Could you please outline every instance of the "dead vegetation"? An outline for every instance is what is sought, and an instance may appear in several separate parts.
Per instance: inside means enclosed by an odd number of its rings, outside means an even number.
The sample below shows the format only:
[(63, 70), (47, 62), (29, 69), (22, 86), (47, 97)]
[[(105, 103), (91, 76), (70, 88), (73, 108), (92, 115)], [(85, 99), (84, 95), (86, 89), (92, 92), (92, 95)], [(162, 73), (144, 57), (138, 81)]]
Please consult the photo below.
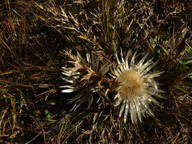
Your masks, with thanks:
[[(16, 0), (18, 1), (5, 0), (0, 2), (0, 102), (0, 143), (7, 143), (97, 143), (192, 143), (192, 107), (192, 67), (192, 9), (190, 0), (179, 1), (165, 0), (152, 0), (142, 1), (136, 0), (126, 1), (104, 0), (106, 1), (97, 0), (47, 1), (49, 0), (29, 1)], [(118, 118), (118, 109), (112, 106), (114, 96), (113, 91), (107, 91), (108, 99), (105, 106), (99, 104), (94, 101), (91, 107), (87, 110), (85, 105), (73, 112), (70, 111), (74, 104), (68, 104), (68, 99), (74, 96), (74, 94), (61, 94), (61, 90), (59, 87), (63, 85), (61, 73), (61, 69), (69, 59), (65, 52), (71, 51), (72, 55), (75, 55), (77, 50), (82, 56), (86, 56), (85, 49), (98, 56), (100, 65), (113, 62), (115, 58), (114, 54), (121, 49), (126, 53), (129, 50), (137, 50), (141, 55), (147, 52), (150, 52), (150, 57), (160, 61), (156, 69), (165, 72), (158, 80), (162, 84), (160, 88), (167, 92), (163, 95), (166, 99), (159, 99), (160, 107), (154, 107), (154, 111), (155, 117), (151, 117), (144, 119), (142, 123), (134, 125), (129, 121), (125, 125), (122, 118)], [(111, 88), (109, 83), (105, 88)], [(89, 66), (85, 69), (91, 70)]]

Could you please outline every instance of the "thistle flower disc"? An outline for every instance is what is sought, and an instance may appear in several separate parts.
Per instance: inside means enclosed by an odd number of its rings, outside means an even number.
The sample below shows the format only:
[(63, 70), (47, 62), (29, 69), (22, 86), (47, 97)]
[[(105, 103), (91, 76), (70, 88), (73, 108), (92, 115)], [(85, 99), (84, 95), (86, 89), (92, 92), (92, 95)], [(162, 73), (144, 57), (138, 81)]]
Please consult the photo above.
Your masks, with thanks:
[(118, 85), (116, 89), (117, 94), (115, 96), (115, 101), (114, 105), (116, 106), (120, 106), (119, 118), (120, 117), (121, 117), (124, 111), (124, 123), (126, 123), (128, 113), (130, 113), (130, 115), (132, 123), (136, 123), (138, 118), (139, 118), (140, 122), (142, 121), (141, 115), (145, 117), (145, 114), (152, 115), (154, 115), (150, 108), (149, 107), (149, 103), (152, 102), (157, 105), (160, 104), (151, 96), (161, 97), (162, 99), (162, 97), (159, 93), (164, 91), (159, 90), (157, 86), (157, 84), (154, 80), (155, 77), (159, 77), (162, 72), (150, 72), (150, 70), (158, 63), (153, 63), (151, 59), (145, 62), (146, 59), (148, 55), (147, 53), (138, 63), (135, 63), (136, 51), (133, 55), (130, 61), (129, 62), (129, 58), (132, 51), (128, 51), (128, 52), (125, 59), (123, 58), (123, 54), (121, 49), (121, 61), (119, 58), (117, 54), (116, 55), (118, 65), (112, 67), (114, 68), (111, 71), (111, 75), (118, 83)]
[[(65, 93), (71, 93), (76, 92), (77, 94), (73, 97), (69, 99), (69, 103), (74, 103), (74, 105), (71, 111), (76, 110), (82, 103), (87, 102), (87, 109), (89, 109), (92, 104), (94, 99), (94, 95), (97, 94), (99, 97), (97, 101), (102, 101), (102, 103), (104, 103), (105, 93), (106, 90), (104, 85), (102, 84), (106, 82), (107, 78), (105, 76), (112, 64), (110, 64), (106, 63), (102, 65), (100, 64), (98, 56), (94, 54), (87, 51), (86, 52), (85, 58), (81, 58), (83, 57), (77, 52), (77, 56), (75, 56), (71, 55), (71, 52), (66, 52), (66, 53), (70, 60), (68, 61), (66, 66), (62, 68), (63, 72), (62, 71), (63, 76), (62, 78), (65, 82), (65, 86), (60, 86), (63, 90), (60, 92)], [(73, 66), (68, 66), (71, 65)]]

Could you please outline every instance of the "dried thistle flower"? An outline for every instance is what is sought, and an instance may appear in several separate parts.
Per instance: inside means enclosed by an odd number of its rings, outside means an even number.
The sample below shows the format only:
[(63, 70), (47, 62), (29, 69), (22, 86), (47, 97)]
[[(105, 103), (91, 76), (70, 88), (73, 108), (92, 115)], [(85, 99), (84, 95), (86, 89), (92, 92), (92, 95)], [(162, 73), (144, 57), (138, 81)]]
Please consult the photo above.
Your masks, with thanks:
[(141, 115), (145, 117), (146, 114), (150, 115), (154, 115), (150, 108), (148, 104), (152, 102), (157, 105), (160, 104), (151, 96), (154, 96), (162, 98), (162, 97), (159, 93), (164, 91), (158, 89), (157, 83), (154, 80), (155, 77), (159, 77), (162, 72), (151, 72), (150, 74), (150, 71), (157, 63), (152, 62), (152, 59), (148, 60), (149, 61), (144, 62), (149, 54), (147, 54), (137, 63), (135, 63), (136, 53), (136, 51), (133, 55), (129, 63), (129, 59), (131, 52), (132, 51), (128, 51), (128, 52), (125, 59), (123, 57), (123, 53), (121, 49), (121, 61), (119, 58), (117, 54), (116, 53), (117, 62), (117, 66), (113, 66), (112, 73), (112, 77), (117, 81), (118, 85), (116, 89), (117, 94), (115, 96), (115, 101), (114, 105), (116, 106), (120, 106), (119, 118), (120, 117), (121, 117), (124, 111), (124, 123), (126, 123), (128, 113), (130, 113), (130, 115), (132, 123), (137, 123), (137, 119), (138, 117), (141, 123), (142, 119)]
[(77, 93), (74, 97), (69, 99), (69, 103), (74, 103), (74, 105), (71, 111), (76, 110), (82, 103), (87, 102), (87, 108), (88, 110), (93, 102), (95, 94), (98, 96), (97, 102), (101, 100), (102, 100), (103, 104), (105, 104), (105, 98), (107, 88), (105, 88), (105, 84), (109, 82), (106, 81), (109, 81), (107, 77), (105, 75), (108, 71), (112, 64), (106, 63), (102, 65), (100, 63), (98, 56), (97, 56), (93, 53), (88, 53), (90, 52), (86, 51), (86, 58), (83, 58), (77, 51), (77, 56), (73, 56), (71, 53), (71, 50), (70, 52), (66, 52), (66, 54), (71, 60), (67, 62), (70, 66), (63, 67), (63, 73), (62, 71), (63, 76), (62, 78), (67, 84), (63, 86), (60, 86), (60, 88), (63, 88), (62, 93), (68, 93), (77, 92)]

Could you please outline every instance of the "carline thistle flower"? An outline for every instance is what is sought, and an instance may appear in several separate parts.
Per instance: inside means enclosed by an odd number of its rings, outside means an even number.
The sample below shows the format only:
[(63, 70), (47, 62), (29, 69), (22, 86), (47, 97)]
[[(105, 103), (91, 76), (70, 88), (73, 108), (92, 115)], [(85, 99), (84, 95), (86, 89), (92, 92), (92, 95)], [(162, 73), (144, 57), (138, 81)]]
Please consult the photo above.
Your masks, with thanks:
[(69, 103), (73, 103), (74, 105), (71, 111), (75, 111), (79, 106), (83, 104), (87, 104), (87, 109), (89, 109), (93, 102), (96, 96), (98, 98), (96, 102), (102, 101), (103, 104), (105, 104), (105, 99), (107, 99), (106, 95), (106, 91), (105, 84), (109, 81), (108, 79), (105, 75), (108, 71), (112, 64), (106, 63), (102, 65), (101, 64), (99, 60), (99, 57), (95, 54), (86, 50), (85, 58), (83, 58), (77, 51), (77, 56), (72, 55), (70, 51), (65, 53), (69, 58), (70, 59), (67, 63), (65, 67), (62, 67), (62, 72), (63, 76), (62, 78), (65, 82), (65, 86), (60, 86), (61, 89), (62, 87), (62, 93), (71, 93), (76, 92), (75, 96), (69, 99)]
[(130, 52), (129, 50), (124, 60), (122, 49), (121, 51), (121, 56), (119, 60), (119, 58), (117, 54), (116, 53), (117, 65), (112, 66), (114, 67), (111, 70), (111, 76), (115, 79), (118, 84), (118, 85), (115, 90), (117, 93), (114, 98), (115, 102), (114, 101), (114, 106), (120, 106), (119, 116), (120, 118), (124, 112), (124, 123), (126, 123), (128, 114), (129, 112), (131, 119), (132, 123), (137, 123), (137, 119), (139, 119), (141, 123), (142, 121), (142, 115), (144, 118), (146, 114), (153, 116), (154, 115), (152, 111), (149, 106), (149, 103), (153, 103), (157, 105), (159, 105), (159, 103), (152, 97), (154, 96), (158, 97), (163, 98), (159, 93), (162, 93), (163, 91), (158, 89), (157, 83), (156, 83), (154, 79), (155, 77), (159, 77), (162, 72), (150, 72), (150, 71), (157, 63), (152, 62), (152, 59), (146, 61), (147, 56), (148, 58), (148, 52), (139, 62), (135, 63), (136, 55), (137, 51), (133, 54), (132, 58), (129, 58), (131, 54), (131, 50)]

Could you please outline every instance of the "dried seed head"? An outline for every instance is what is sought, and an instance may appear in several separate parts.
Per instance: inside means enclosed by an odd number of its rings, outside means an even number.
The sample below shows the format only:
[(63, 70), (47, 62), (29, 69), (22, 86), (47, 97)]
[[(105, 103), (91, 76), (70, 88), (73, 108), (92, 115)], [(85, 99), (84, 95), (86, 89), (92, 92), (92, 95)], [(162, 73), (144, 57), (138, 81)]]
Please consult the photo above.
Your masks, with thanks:
[(144, 91), (144, 87), (143, 78), (135, 71), (129, 70), (131, 71), (125, 71), (117, 78), (118, 82), (122, 84), (119, 90), (119, 95), (120, 93), (121, 97), (130, 101), (131, 101), (137, 97), (138, 95), (142, 95)]

